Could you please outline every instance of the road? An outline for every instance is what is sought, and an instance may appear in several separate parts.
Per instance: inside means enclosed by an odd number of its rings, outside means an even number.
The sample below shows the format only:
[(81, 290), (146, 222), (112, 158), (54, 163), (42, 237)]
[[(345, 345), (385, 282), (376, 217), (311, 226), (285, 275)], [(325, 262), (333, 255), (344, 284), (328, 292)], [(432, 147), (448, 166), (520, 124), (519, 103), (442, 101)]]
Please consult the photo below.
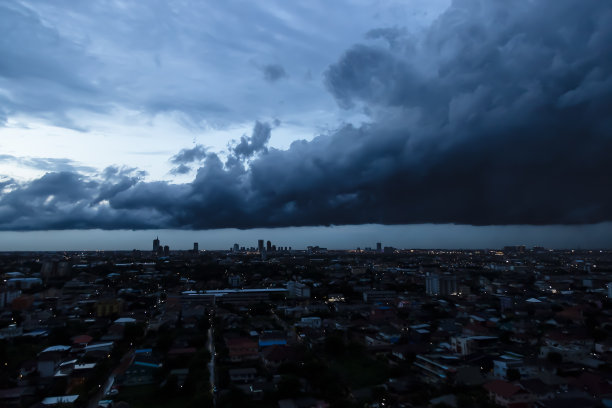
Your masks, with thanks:
[(113, 385), (115, 380), (116, 375), (124, 371), (131, 363), (134, 356), (133, 350), (129, 350), (126, 354), (123, 355), (118, 366), (114, 369), (104, 384), (104, 386), (100, 386), (100, 390), (90, 399), (87, 405), (88, 408), (98, 408), (100, 400), (105, 399), (106, 395), (109, 391)]
[(208, 366), (210, 377), (209, 381), (210, 381), (213, 398), (213, 403), (216, 407), (216, 398), (215, 367), (215, 350), (214, 341), (213, 334), (214, 336), (213, 327), (213, 319), (210, 319), (210, 326), (208, 330), (208, 350), (211, 356), (210, 362), (209, 362)]

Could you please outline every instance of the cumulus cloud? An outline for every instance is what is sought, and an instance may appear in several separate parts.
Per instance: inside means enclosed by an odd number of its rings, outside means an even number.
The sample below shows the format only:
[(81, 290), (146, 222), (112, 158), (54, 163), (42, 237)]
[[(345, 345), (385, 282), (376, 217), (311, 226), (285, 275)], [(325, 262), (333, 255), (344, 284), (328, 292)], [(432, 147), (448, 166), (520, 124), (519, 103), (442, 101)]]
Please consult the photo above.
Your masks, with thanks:
[(271, 135), (271, 127), (268, 123), (264, 123), (257, 121), (253, 129), (251, 137), (242, 136), (239, 143), (230, 149), (238, 158), (242, 159), (249, 158), (259, 152), (267, 152), (267, 147), (266, 147)]
[(102, 177), (70, 172), (53, 172), (29, 183), (13, 184), (0, 195), (0, 229), (101, 228), (205, 228), (378, 223), (553, 224), (593, 223), (612, 220), (612, 193), (609, 187), (612, 164), (608, 157), (612, 147), (612, 120), (608, 112), (612, 102), (612, 4), (595, 0), (584, 0), (578, 9), (571, 0), (558, 0), (553, 7), (545, 0), (517, 3), (510, 9), (504, 2), (485, 0), (456, 0), (420, 38), (410, 37), (401, 30), (369, 32), (371, 39), (348, 49), (325, 73), (325, 84), (339, 105), (347, 109), (367, 108), (372, 122), (358, 127), (349, 125), (309, 141), (294, 141), (287, 150), (266, 148), (271, 126), (257, 122), (251, 137), (244, 136), (225, 160), (204, 149), (193, 155), (178, 153), (175, 164), (201, 163), (193, 182), (182, 184), (150, 182), (129, 174)]
[(192, 148), (187, 148), (183, 149), (177, 154), (170, 158), (170, 162), (176, 165), (178, 165), (171, 169), (170, 173), (176, 175), (181, 175), (188, 174), (193, 169), (188, 165), (190, 164), (199, 162), (205, 158), (207, 154), (207, 148), (201, 145), (197, 145)]
[(181, 175), (188, 174), (192, 169), (191, 167), (184, 164), (180, 164), (179, 166), (175, 167), (170, 170), (170, 173), (174, 175)]
[(169, 160), (175, 164), (187, 164), (199, 161), (205, 158), (207, 153), (207, 148), (201, 145), (197, 145), (190, 149), (189, 148), (183, 149)]

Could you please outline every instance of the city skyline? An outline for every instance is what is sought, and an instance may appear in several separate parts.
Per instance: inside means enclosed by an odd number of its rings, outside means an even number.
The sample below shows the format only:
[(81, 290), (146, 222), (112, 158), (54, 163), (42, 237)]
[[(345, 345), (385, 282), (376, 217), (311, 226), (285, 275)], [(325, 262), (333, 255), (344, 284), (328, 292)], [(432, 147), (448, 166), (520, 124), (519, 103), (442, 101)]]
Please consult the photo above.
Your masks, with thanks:
[(306, 227), (243, 230), (229, 229), (203, 231), (181, 230), (168, 230), (114, 231), (92, 230), (0, 232), (0, 242), (5, 242), (2, 251), (65, 251), (116, 250), (125, 251), (135, 249), (145, 251), (151, 251), (151, 240), (159, 236), (161, 246), (169, 245), (171, 250), (191, 250), (195, 241), (201, 250), (228, 250), (236, 243), (247, 248), (257, 248), (259, 239), (270, 240), (272, 244), (286, 246), (300, 250), (316, 245), (334, 250), (376, 248), (376, 243), (400, 249), (498, 249), (511, 245), (539, 246), (551, 249), (611, 249), (610, 245), (600, 245), (612, 241), (612, 225), (608, 223), (587, 226), (490, 226), (478, 227), (463, 225), (421, 225), (399, 226), (369, 225), (358, 226)]

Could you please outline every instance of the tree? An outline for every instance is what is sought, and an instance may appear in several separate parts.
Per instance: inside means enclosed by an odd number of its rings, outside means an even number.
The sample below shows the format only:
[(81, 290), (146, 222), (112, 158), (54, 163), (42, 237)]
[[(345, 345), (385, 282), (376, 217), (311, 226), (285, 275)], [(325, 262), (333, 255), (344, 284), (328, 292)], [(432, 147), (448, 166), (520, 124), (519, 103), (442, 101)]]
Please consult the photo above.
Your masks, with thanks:
[(563, 359), (562, 355), (560, 353), (556, 352), (549, 352), (547, 355), (547, 360), (551, 363), (557, 365), (562, 363)]
[(144, 328), (142, 324), (134, 324), (130, 323), (125, 325), (124, 334), (124, 339), (129, 342), (133, 343), (144, 336)]
[(301, 389), (301, 385), (299, 380), (296, 376), (288, 375), (284, 375), (281, 379), (278, 385), (278, 390), (279, 398), (283, 399), (286, 398), (294, 398), (299, 394)]
[(343, 340), (341, 336), (335, 333), (327, 336), (325, 340), (325, 349), (328, 354), (332, 356), (338, 356), (343, 354), (345, 350), (345, 345)]

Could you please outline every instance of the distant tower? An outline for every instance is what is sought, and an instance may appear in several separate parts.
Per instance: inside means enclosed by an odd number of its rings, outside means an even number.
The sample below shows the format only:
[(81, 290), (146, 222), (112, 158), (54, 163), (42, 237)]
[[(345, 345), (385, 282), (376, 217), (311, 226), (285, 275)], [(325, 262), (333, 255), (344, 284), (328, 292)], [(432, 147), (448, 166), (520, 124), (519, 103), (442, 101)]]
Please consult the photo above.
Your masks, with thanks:
[(376, 245), (376, 252), (381, 253), (382, 251), (382, 245), (379, 241)]
[(194, 242), (193, 247), (193, 252), (198, 252), (199, 250), (199, 246), (198, 242)]
[(160, 245), (160, 242), (158, 237), (155, 237), (157, 238), (153, 240), (153, 252), (156, 253), (157, 253)]
[(264, 250), (264, 241), (265, 240), (262, 239), (258, 240), (258, 250), (259, 252), (263, 252)]
[(233, 246), (233, 250), (234, 252), (238, 252), (239, 250), (239, 244), (237, 243), (236, 242)]
[(163, 249), (164, 253), (164, 256), (169, 256), (170, 250), (169, 246), (167, 245), (165, 245)]
[(266, 244), (266, 250), (269, 252), (273, 251), (272, 250), (272, 245), (270, 240), (268, 240)]

